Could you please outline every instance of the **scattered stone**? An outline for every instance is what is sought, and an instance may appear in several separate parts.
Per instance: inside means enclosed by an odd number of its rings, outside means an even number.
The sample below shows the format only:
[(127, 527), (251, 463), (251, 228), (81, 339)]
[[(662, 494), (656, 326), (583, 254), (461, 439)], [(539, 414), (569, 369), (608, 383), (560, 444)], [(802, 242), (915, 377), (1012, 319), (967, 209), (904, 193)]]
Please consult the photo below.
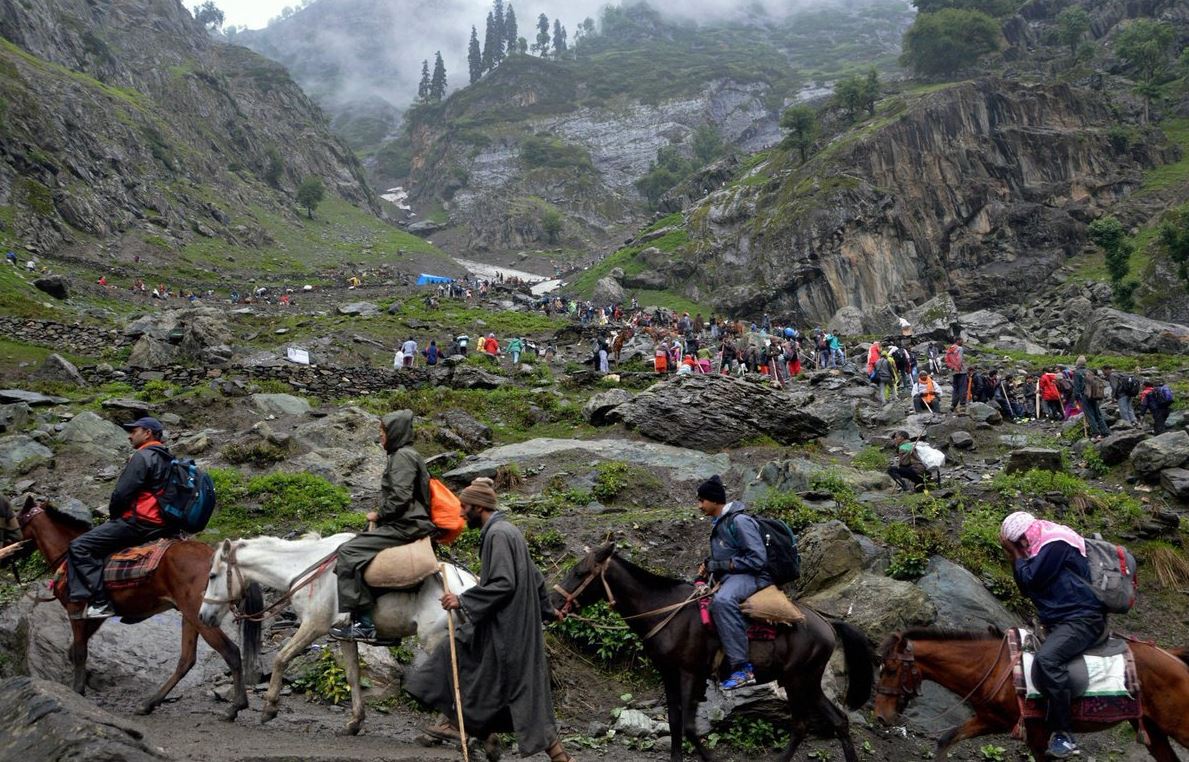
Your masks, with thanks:
[(130, 447), (127, 433), (120, 427), (91, 411), (85, 411), (75, 416), (63, 426), (56, 439), (66, 447), (83, 451), (103, 459), (117, 458), (126, 454)]
[(841, 584), (804, 598), (805, 603), (830, 617), (843, 620), (859, 628), (873, 641), (877, 641), (890, 632), (908, 627), (929, 624), (936, 618), (936, 608), (922, 590), (913, 584), (866, 572), (860, 572)]
[(1094, 311), (1083, 334), (1076, 344), (1076, 352), (1088, 354), (1133, 354), (1140, 353), (1189, 354), (1189, 327), (1180, 324), (1164, 322), (1110, 308), (1101, 308)]
[(1180, 467), (1164, 469), (1160, 474), (1161, 486), (1173, 497), (1183, 502), (1189, 502), (1189, 470)]
[(0, 758), (30, 762), (70, 759), (119, 760), (126, 762), (144, 762), (167, 759), (164, 753), (148, 744), (140, 727), (118, 715), (106, 711), (59, 683), (19, 675), (0, 683), (0, 702), (6, 709), (0, 716)]
[(1011, 434), (1007, 435), (1000, 435), (998, 438), (1000, 443), (1007, 447), (1020, 448), (1027, 447), (1029, 441), (1027, 435), (1017, 434)]
[(1060, 472), (1064, 470), (1060, 451), (1046, 448), (1031, 447), (1014, 450), (1009, 454), (1007, 463), (1004, 467), (1004, 474), (1021, 473), (1034, 469), (1055, 472)]
[(457, 389), (494, 389), (499, 388), (509, 383), (508, 379), (484, 370), (478, 367), (464, 364), (454, 366), (450, 379), (450, 386)]
[(377, 305), (369, 302), (362, 301), (345, 304), (338, 307), (338, 313), (343, 315), (354, 316), (369, 317), (379, 313), (379, 309)]
[(625, 390), (616, 388), (593, 395), (584, 405), (582, 409), (582, 417), (593, 425), (598, 426), (607, 424), (606, 415), (618, 406), (631, 400), (632, 395)]
[(610, 277), (605, 277), (598, 280), (595, 285), (593, 290), (592, 297), (593, 302), (597, 304), (611, 304), (620, 303), (626, 301), (625, 293), (622, 286), (614, 279)]
[(461, 445), (451, 445), (469, 452), (474, 452), (489, 447), (492, 441), (492, 429), (461, 410), (448, 410), (441, 415), (446, 430), (456, 436)]
[(0, 403), (24, 403), (30, 406), (48, 406), (69, 403), (69, 399), (61, 397), (45, 395), (40, 393), (17, 389), (2, 389), (0, 393)]
[(951, 445), (958, 449), (967, 450), (973, 449), (975, 445), (975, 441), (972, 435), (964, 431), (955, 431), (950, 433), (949, 437), (949, 441)]
[(101, 404), (102, 409), (117, 411), (129, 422), (156, 413), (157, 405), (139, 400), (127, 398), (114, 398), (105, 400)]
[(864, 565), (864, 554), (859, 540), (841, 521), (834, 520), (812, 525), (798, 536), (798, 548), (802, 558), (802, 575), (796, 583), (799, 596), (811, 595), (841, 582), (860, 571)]
[(622, 710), (614, 725), (615, 732), (634, 738), (652, 738), (668, 733), (668, 723), (654, 720), (638, 709), (627, 708)]
[(1180, 467), (1189, 461), (1189, 433), (1183, 430), (1177, 430), (1147, 439), (1137, 444), (1129, 455), (1135, 473), (1148, 480), (1155, 481), (1162, 470)]
[(977, 423), (985, 423), (995, 425), (1002, 423), (1003, 419), (1001, 413), (993, 407), (984, 403), (978, 402), (971, 402), (968, 406), (968, 415)]
[(57, 353), (53, 353), (44, 360), (33, 376), (37, 379), (83, 386), (87, 384), (85, 380), (75, 365)]
[(884, 471), (863, 471), (846, 466), (823, 466), (801, 457), (784, 461), (772, 461), (764, 465), (753, 479), (745, 486), (742, 498), (745, 503), (762, 499), (769, 492), (791, 492), (798, 493), (810, 490), (815, 477), (827, 472), (831, 477), (839, 479), (859, 493), (883, 491), (895, 487), (893, 480)]
[(134, 368), (154, 368), (173, 363), (178, 358), (179, 352), (176, 346), (147, 334), (140, 337), (133, 346), (127, 362), (128, 366)]
[(34, 287), (55, 298), (61, 300), (66, 300), (69, 296), (68, 282), (63, 276), (57, 275), (49, 275), (35, 279), (33, 283)]
[(1114, 466), (1124, 462), (1138, 444), (1149, 437), (1147, 433), (1138, 429), (1129, 429), (1113, 433), (1101, 441), (1097, 446), (1098, 453), (1102, 461), (1108, 465)]
[(32, 409), (27, 403), (14, 403), (12, 404), (0, 405), (0, 433), (9, 432), (14, 431), (22, 427), (28, 422), (32, 415)]
[(49, 461), (53, 455), (52, 451), (29, 436), (21, 435), (0, 436), (0, 471), (19, 474), (26, 473), (41, 464)]

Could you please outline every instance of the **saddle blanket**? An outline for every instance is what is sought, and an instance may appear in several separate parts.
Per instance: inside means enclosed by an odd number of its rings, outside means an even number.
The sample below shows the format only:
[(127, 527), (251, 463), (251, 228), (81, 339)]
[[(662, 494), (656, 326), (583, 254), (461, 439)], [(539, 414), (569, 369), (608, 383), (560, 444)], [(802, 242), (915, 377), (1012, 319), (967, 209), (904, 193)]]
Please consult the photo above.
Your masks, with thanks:
[(106, 588), (113, 589), (137, 586), (145, 578), (151, 575), (156, 569), (168, 548), (180, 541), (175, 538), (165, 538), (149, 544), (134, 547), (116, 553), (109, 557), (104, 568), (104, 580)]
[[(1074, 720), (1093, 722), (1116, 722), (1140, 717), (1142, 713), (1138, 678), (1130, 648), (1112, 639), (1104, 646), (1095, 649), (1071, 663), (1070, 670), (1076, 696), (1072, 705)], [(1013, 664), (1013, 677), (1023, 719), (1043, 719), (1046, 713), (1045, 699), (1034, 683), (1035, 641), (1030, 629), (1016, 628), (1009, 631), (1009, 642)]]

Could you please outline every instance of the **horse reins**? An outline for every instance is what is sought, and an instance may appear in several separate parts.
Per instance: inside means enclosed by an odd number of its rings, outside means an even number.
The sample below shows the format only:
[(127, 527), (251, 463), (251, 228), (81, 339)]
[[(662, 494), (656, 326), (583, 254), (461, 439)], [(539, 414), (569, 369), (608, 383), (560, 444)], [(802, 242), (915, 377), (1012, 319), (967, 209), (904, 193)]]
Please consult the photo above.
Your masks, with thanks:
[[(605, 576), (610, 563), (610, 557), (596, 564), (573, 592), (567, 591), (559, 584), (553, 585), (553, 590), (559, 593), (565, 600), (560, 612), (564, 616), (568, 615), (582, 592), (597, 578), (602, 582), (609, 607), (615, 609), (616, 601)], [(713, 595), (718, 590), (719, 584), (706, 588), (696, 588), (687, 598), (679, 602), (643, 612), (620, 616), (625, 620), (654, 616), (658, 614), (669, 614), (642, 637), (646, 640), (656, 635), (676, 617), (680, 610), (691, 603)]]
[(227, 555), (227, 595), (225, 599), (212, 598), (204, 596), (203, 602), (229, 605), (235, 621), (261, 622), (276, 616), (284, 609), (299, 590), (311, 584), (330, 568), (330, 562), (337, 558), (337, 548), (302, 571), (291, 580), (285, 593), (279, 598), (261, 611), (253, 613), (245, 612), (239, 606), (239, 598), (234, 595), (232, 571), (242, 593), (246, 586), (243, 574), (237, 562), (236, 555), (238, 545), (232, 543)]

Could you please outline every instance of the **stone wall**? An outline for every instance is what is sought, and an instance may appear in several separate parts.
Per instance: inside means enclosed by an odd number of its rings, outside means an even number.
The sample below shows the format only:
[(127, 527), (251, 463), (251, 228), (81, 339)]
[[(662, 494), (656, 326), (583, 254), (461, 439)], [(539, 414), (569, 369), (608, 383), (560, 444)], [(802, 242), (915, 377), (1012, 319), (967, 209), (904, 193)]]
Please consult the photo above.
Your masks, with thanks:
[(71, 353), (92, 356), (98, 355), (106, 350), (132, 343), (130, 339), (117, 329), (101, 330), (92, 325), (85, 325), (81, 323), (67, 324), (47, 320), (27, 319), (11, 317), (0, 317), (0, 332), (9, 339), (25, 343), (49, 347)]

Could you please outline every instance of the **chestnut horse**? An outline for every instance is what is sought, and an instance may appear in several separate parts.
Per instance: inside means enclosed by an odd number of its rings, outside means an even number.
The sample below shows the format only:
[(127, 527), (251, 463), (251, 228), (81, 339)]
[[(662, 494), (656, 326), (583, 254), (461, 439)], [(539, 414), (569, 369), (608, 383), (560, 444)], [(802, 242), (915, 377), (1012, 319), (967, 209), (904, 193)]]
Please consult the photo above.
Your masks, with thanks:
[[(964, 723), (945, 732), (938, 741), (934, 760), (945, 760), (948, 749), (963, 739), (1011, 731), (1020, 720), (1018, 699), (1012, 679), (1012, 666), (1005, 634), (996, 631), (962, 632), (924, 629), (894, 633), (880, 647), (881, 665), (875, 705), (876, 716), (884, 725), (894, 723), (911, 698), (918, 695), (922, 681), (929, 680), (962, 697), (976, 714)], [(1168, 741), (1170, 736), (1182, 745), (1189, 746), (1189, 650), (1167, 651), (1149, 643), (1130, 641), (1142, 692), (1143, 727), (1147, 732), (1147, 748), (1151, 755), (1162, 762), (1178, 760)], [(1025, 739), (1034, 759), (1044, 759), (1049, 732), (1043, 721), (1025, 721)], [(1113, 726), (1105, 723), (1082, 723), (1074, 730), (1092, 732)]]
[[(220, 654), (230, 669), (234, 682), (231, 706), (223, 719), (234, 720), (239, 711), (248, 706), (239, 650), (220, 628), (202, 623), (198, 615), (211, 566), (213, 550), (202, 542), (185, 540), (168, 547), (154, 573), (137, 586), (110, 590), (110, 599), (116, 611), (125, 623), (135, 623), (174, 607), (182, 614), (181, 654), (174, 672), (158, 691), (138, 709), (137, 714), (149, 714), (195, 665), (198, 634)], [(71, 541), (91, 528), (91, 524), (58, 512), (46, 502), (37, 502), (29, 495), (17, 517), (23, 539), (33, 541), (51, 569), (56, 568), (64, 559)], [(106, 620), (71, 618), (73, 638), (69, 653), (73, 668), (73, 689), (80, 694), (85, 693), (88, 641)], [(86, 603), (69, 602), (65, 584), (55, 585), (54, 594), (69, 614), (80, 613)], [(246, 624), (242, 639), (245, 644), (258, 642), (258, 637), (248, 627), (259, 628), (257, 623)], [(263, 598), (256, 587), (252, 609), (259, 610)], [(256, 665), (257, 654), (249, 653), (245, 660)]]
[[(719, 645), (718, 637), (703, 626), (693, 584), (656, 575), (619, 557), (612, 542), (584, 557), (555, 588), (550, 598), (553, 607), (564, 615), (602, 598), (626, 619), (630, 628), (643, 640), (644, 651), (663, 677), (671, 739), (670, 762), (682, 762), (682, 738), (688, 739), (704, 761), (712, 759), (695, 730), (696, 701), (703, 695)], [(776, 681), (786, 690), (791, 716), (792, 733), (781, 762), (789, 761), (806, 734), (808, 721), (813, 717), (824, 719), (840, 742), (847, 762), (856, 762), (857, 757), (849, 729), (849, 717), (825, 696), (820, 685), (838, 636), (843, 645), (848, 677), (846, 705), (853, 710), (864, 706), (871, 694), (874, 674), (872, 650), (865, 636), (854, 627), (838, 622), (831, 623), (809, 608), (802, 608), (807, 618), (793, 627), (780, 626), (772, 645), (752, 652), (759, 682)]]

